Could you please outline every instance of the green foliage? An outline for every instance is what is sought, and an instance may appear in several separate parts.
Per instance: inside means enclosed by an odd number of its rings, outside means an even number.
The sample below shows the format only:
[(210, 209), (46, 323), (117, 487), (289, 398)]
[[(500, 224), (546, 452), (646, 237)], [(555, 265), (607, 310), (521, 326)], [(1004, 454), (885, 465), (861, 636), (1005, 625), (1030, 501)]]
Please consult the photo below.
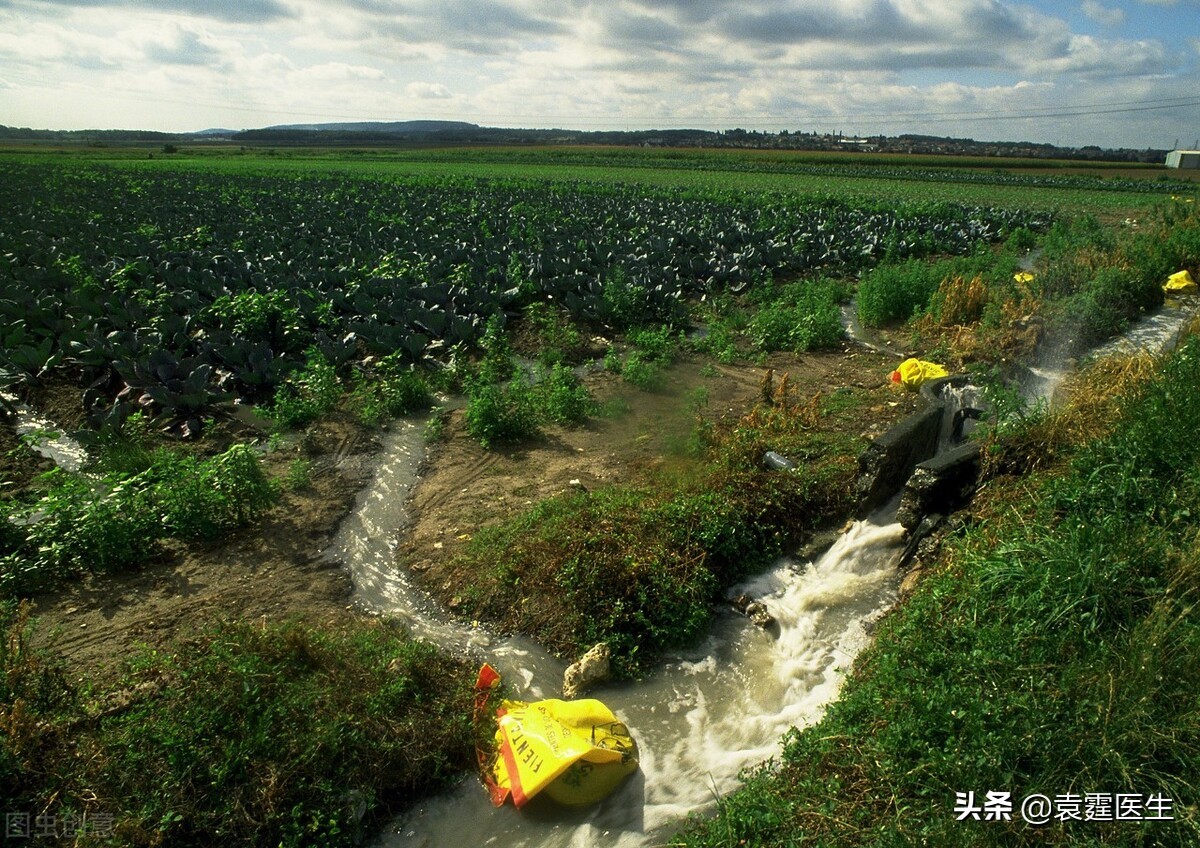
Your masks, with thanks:
[(426, 442), (431, 444), (442, 441), (446, 435), (446, 429), (447, 417), (443, 410), (435, 410), (428, 420), (423, 433), (423, 437)]
[(498, 321), (494, 321), (485, 335), (483, 343), (484, 353), (476, 374), (466, 382), (467, 403), (465, 418), (468, 432), (486, 447), (502, 442), (513, 442), (535, 437), (545, 423), (579, 424), (595, 412), (595, 405), (587, 389), (570, 368), (561, 363), (540, 367), (535, 380), (518, 367), (510, 344)]
[(750, 320), (746, 333), (757, 350), (804, 352), (815, 349), (834, 347), (844, 336), (838, 304), (842, 294), (840, 287), (831, 280), (793, 282), (785, 286), (773, 297), (763, 303)]
[(644, 327), (630, 330), (626, 337), (629, 344), (641, 352), (645, 361), (667, 364), (675, 360), (683, 340), (682, 334), (675, 332), (669, 325), (662, 325), (655, 328)]
[(857, 296), (858, 315), (864, 326), (875, 327), (894, 321), (906, 321), (920, 313), (927, 307), (943, 278), (943, 269), (937, 265), (915, 260), (909, 260), (903, 263), (882, 265), (868, 273), (859, 285)]
[(150, 421), (142, 412), (134, 412), (113, 430), (99, 433), (96, 440), (97, 456), (95, 463), (96, 467), (105, 472), (121, 474), (135, 474), (149, 468), (154, 460), (151, 444)]
[(658, 364), (641, 351), (636, 349), (629, 352), (621, 365), (621, 374), (624, 380), (645, 391), (657, 391), (663, 387), (663, 375), (662, 370)]
[(500, 316), (496, 315), (489, 319), (485, 332), (481, 339), (480, 344), (483, 355), (478, 367), (476, 376), (478, 381), (489, 384), (502, 382), (512, 379), (518, 372), (518, 368), (510, 341), (504, 331), (504, 326)]
[(620, 331), (625, 331), (649, 325), (663, 324), (670, 325), (679, 319), (682, 310), (678, 301), (659, 290), (653, 290), (644, 283), (632, 280), (625, 269), (619, 266), (612, 269), (605, 275), (598, 309), (601, 317), (607, 324)]
[(264, 474), (252, 449), (245, 445), (235, 445), (223, 453), (205, 459), (166, 450), (157, 451), (149, 473), (150, 495), (162, 522), (162, 529), (167, 535), (184, 540), (215, 539), (230, 530), (250, 522), (274, 503), (277, 492)]
[(356, 375), (356, 385), (351, 396), (351, 405), (357, 408), (359, 417), (367, 426), (375, 426), (385, 419), (398, 417), (428, 408), (433, 398), (432, 391), (425, 377), (411, 366), (404, 364), (400, 354), (393, 354), (383, 358), (375, 364), (370, 373), (360, 372)]
[(301, 490), (307, 488), (311, 485), (312, 469), (312, 462), (304, 457), (296, 457), (289, 465), (283, 481), (284, 488), (293, 491)]
[(449, 784), (472, 765), (471, 672), (461, 662), (375, 623), (350, 621), (334, 632), (320, 632), (298, 623), (261, 625), (218, 620), (160, 650), (146, 649), (130, 663), (112, 689), (91, 702), (68, 684), (58, 662), (29, 648), (27, 609), (4, 605), (0, 615), (0, 792), (19, 808), (68, 810), (80, 795), (103, 797), (117, 843), (133, 846), (214, 844), (293, 846), (361, 844), (399, 805)]
[(519, 441), (533, 437), (539, 432), (539, 418), (537, 401), (532, 384), (521, 374), (501, 383), (487, 382), (480, 378), (470, 380), (467, 385), (467, 404), (465, 412), (467, 431), (485, 447), (490, 447), (499, 442)]
[(8, 540), (13, 545), (0, 560), (0, 592), (11, 595), (43, 589), (73, 574), (125, 567), (144, 558), (151, 543), (161, 536), (161, 527), (145, 474), (124, 477), (113, 475), (107, 478), (103, 490), (97, 491), (83, 478), (53, 468), (45, 477), (50, 489), (33, 507), (18, 513), (22, 531), (21, 537)]
[(559, 424), (580, 424), (595, 412), (595, 403), (587, 389), (571, 369), (561, 364), (555, 364), (547, 371), (543, 371), (540, 379), (533, 389), (540, 418)]
[(1062, 308), (1065, 314), (1062, 320), (1075, 328), (1076, 349), (1086, 349), (1122, 332), (1130, 322), (1147, 310), (1161, 304), (1163, 299), (1161, 287), (1163, 277), (1146, 277), (1133, 270), (1116, 267), (1107, 267), (1099, 270), (1079, 293), (1070, 298)]
[(524, 311), (525, 318), (536, 335), (539, 363), (547, 367), (570, 361), (576, 361), (582, 338), (580, 331), (563, 312), (549, 303), (540, 301), (529, 304)]
[(1038, 237), (1033, 231), (1026, 227), (1022, 226), (1016, 228), (1010, 233), (1004, 244), (1006, 250), (1013, 253), (1019, 253), (1028, 251), (1037, 247)]
[(966, 282), (978, 278), (986, 289), (999, 293), (1012, 293), (1012, 276), (1018, 266), (1013, 251), (991, 252), (983, 244), (975, 252), (964, 256), (932, 261), (908, 260), (902, 263), (881, 265), (866, 274), (858, 288), (858, 316), (865, 326), (877, 326), (896, 321), (906, 321), (929, 311), (936, 313), (940, 305), (937, 299), (938, 292), (945, 282), (960, 278)]
[(335, 407), (342, 397), (343, 388), (333, 365), (319, 351), (309, 350), (305, 368), (289, 377), (286, 383), (278, 390), (274, 400), (262, 410), (281, 428), (288, 429), (304, 426)]
[(219, 297), (209, 306), (209, 312), (219, 320), (222, 327), (237, 335), (253, 340), (270, 342), (277, 350), (285, 350), (296, 346), (301, 334), (301, 320), (299, 311), (293, 299), (288, 292), (280, 288), (264, 292), (249, 290)]
[(1046, 258), (1052, 260), (1086, 251), (1110, 251), (1114, 246), (1114, 236), (1111, 230), (1103, 225), (1094, 215), (1086, 214), (1056, 220), (1045, 234), (1042, 245)]
[[(706, 425), (694, 442), (693, 458), (682, 469), (649, 475), (644, 485), (607, 487), (548, 499), (499, 524), (482, 529), (471, 540), (455, 573), (465, 576), (460, 594), (470, 615), (499, 619), (502, 627), (530, 633), (554, 650), (577, 654), (602, 641), (612, 648), (619, 675), (636, 675), (664, 649), (694, 641), (705, 630), (716, 593), (767, 561), (785, 542), (849, 507), (849, 486), (859, 445), (852, 439), (824, 439), (814, 431), (815, 406), (781, 402), (768, 410), (759, 410), (738, 421)], [(776, 475), (761, 468), (764, 445), (781, 446), (805, 460), (805, 474)], [(697, 411), (707, 399), (699, 392), (690, 399)]]
[(34, 647), (31, 604), (0, 599), (0, 795), (16, 809), (29, 809), (36, 806), (40, 796), (45, 797), (59, 789), (67, 776), (48, 771), (44, 756), (60, 736), (57, 728), (64, 718), (72, 715), (77, 699), (62, 662), (48, 652)]
[(49, 490), (35, 504), (13, 512), (18, 524), (9, 524), (0, 553), (0, 593), (17, 594), (43, 589), (73, 574), (125, 568), (145, 560), (158, 540), (169, 537), (187, 540), (215, 538), (226, 531), (252, 521), (274, 502), (275, 492), (249, 446), (235, 445), (224, 453), (205, 459), (165, 449), (152, 452), (149, 467), (133, 473), (109, 472), (99, 484), (55, 468), (46, 475)]
[(231, 623), (217, 625), (172, 655), (155, 654), (143, 659), (132, 679), (173, 681), (161, 693), (104, 722), (100, 742), (107, 757), (104, 780), (113, 798), (128, 799), (127, 827), (143, 840), (182, 842), (217, 838), (231, 843), (356, 845), (396, 799), (422, 793), (451, 779), (471, 763), (470, 674), (425, 644), (396, 637), (382, 628), (363, 626), (346, 633), (323, 634), (295, 624), (263, 628)]

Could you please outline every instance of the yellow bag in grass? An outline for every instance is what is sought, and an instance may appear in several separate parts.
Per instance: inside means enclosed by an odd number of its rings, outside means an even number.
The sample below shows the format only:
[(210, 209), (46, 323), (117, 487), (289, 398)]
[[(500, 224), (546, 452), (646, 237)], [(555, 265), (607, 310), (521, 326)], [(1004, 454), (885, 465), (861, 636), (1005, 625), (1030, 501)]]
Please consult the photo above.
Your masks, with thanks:
[[(510, 795), (518, 809), (542, 791), (561, 804), (585, 805), (597, 802), (609, 794), (638, 767), (637, 747), (628, 730), (604, 704), (594, 699), (564, 700), (548, 699), (531, 703), (503, 700), (496, 712), (497, 726), (495, 737), (498, 749), (485, 774), (493, 804), (500, 807)], [(499, 683), (499, 674), (485, 664), (476, 685), (478, 711), (481, 686), (489, 690)]]
[(1200, 290), (1188, 271), (1185, 269), (1169, 276), (1167, 283), (1163, 286), (1163, 290), (1170, 294), (1186, 294), (1195, 293)]
[(900, 384), (910, 390), (917, 390), (924, 381), (950, 376), (945, 368), (939, 364), (910, 358), (902, 362), (891, 375), (892, 382)]

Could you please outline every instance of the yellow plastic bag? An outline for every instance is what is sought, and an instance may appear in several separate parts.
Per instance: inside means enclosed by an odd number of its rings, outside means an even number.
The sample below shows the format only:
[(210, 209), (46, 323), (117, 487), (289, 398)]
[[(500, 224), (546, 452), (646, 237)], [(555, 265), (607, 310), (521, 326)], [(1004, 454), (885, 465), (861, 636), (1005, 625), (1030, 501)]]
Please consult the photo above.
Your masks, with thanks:
[[(584, 805), (597, 802), (609, 794), (638, 767), (637, 747), (628, 730), (604, 704), (594, 699), (564, 700), (548, 699), (531, 703), (503, 700), (497, 710), (496, 752), (490, 764), (481, 759), (493, 804), (500, 807), (510, 795), (518, 809), (542, 791), (561, 804)], [(483, 665), (476, 686), (476, 713), (501, 678), (490, 666)]]
[(1200, 290), (1188, 271), (1185, 269), (1169, 276), (1167, 283), (1163, 286), (1163, 290), (1170, 294), (1186, 294), (1195, 293)]
[(917, 390), (924, 381), (950, 376), (945, 368), (938, 364), (913, 358), (909, 358), (902, 362), (891, 375), (892, 382), (899, 384), (910, 390)]

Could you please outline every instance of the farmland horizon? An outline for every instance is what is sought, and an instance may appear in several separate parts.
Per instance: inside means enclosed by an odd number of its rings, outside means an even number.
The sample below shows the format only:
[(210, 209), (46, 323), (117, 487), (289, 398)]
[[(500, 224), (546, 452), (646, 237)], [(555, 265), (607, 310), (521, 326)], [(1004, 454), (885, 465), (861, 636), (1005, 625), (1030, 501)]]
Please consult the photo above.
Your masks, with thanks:
[(438, 146), (460, 144), (574, 145), (589, 144), (674, 148), (740, 148), (808, 151), (842, 151), (904, 153), (933, 153), (1046, 158), (1084, 158), (1161, 164), (1168, 150), (1188, 147), (1186, 140), (1176, 139), (1173, 147), (1107, 147), (1099, 144), (1061, 145), (1042, 140), (959, 137), (917, 131), (892, 135), (877, 132), (847, 133), (840, 129), (783, 129), (774, 132), (736, 127), (709, 129), (665, 125), (646, 129), (585, 130), (566, 126), (546, 128), (486, 125), (464, 120), (420, 119), (292, 123), (242, 127), (207, 127), (188, 131), (170, 132), (140, 127), (20, 127), (0, 125), (0, 141), (154, 142), (208, 142), (275, 143), (305, 146), (365, 144), (369, 146), (422, 143)]

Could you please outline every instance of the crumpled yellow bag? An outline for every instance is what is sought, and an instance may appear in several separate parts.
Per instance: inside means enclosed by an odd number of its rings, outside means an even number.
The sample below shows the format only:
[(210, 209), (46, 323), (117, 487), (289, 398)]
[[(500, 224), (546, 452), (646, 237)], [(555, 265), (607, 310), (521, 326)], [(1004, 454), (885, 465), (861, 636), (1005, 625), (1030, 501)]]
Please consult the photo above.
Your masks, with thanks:
[[(604, 704), (594, 698), (569, 701), (550, 699), (528, 703), (505, 699), (497, 710), (496, 753), (489, 764), (481, 751), (481, 761), (493, 804), (500, 807), (511, 794), (515, 806), (520, 808), (542, 791), (560, 803), (577, 806), (595, 803), (608, 795), (639, 766), (637, 747), (628, 730)], [(476, 715), (500, 680), (499, 674), (486, 663), (481, 669), (476, 685)]]
[(1164, 291), (1171, 294), (1179, 294), (1196, 293), (1200, 288), (1193, 279), (1188, 271), (1185, 269), (1169, 276), (1167, 282), (1163, 287)]
[(909, 358), (902, 362), (891, 375), (892, 382), (899, 384), (910, 390), (917, 390), (924, 381), (950, 376), (943, 366), (938, 364), (913, 358)]

